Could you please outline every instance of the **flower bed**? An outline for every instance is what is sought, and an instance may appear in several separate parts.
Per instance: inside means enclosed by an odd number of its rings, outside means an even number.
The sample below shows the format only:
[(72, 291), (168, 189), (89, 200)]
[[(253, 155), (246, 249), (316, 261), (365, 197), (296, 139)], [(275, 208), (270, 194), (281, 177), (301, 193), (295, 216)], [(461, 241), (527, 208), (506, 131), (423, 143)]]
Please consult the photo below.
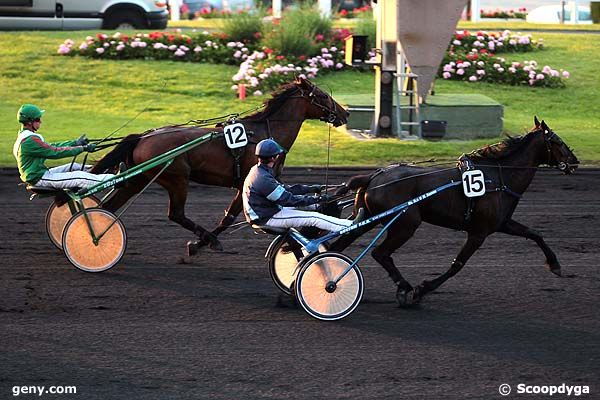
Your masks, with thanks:
[(440, 75), (443, 79), (452, 80), (461, 80), (471, 82), (479, 81), (515, 85), (524, 85), (556, 88), (565, 86), (564, 80), (570, 76), (567, 71), (553, 69), (549, 66), (539, 67), (536, 61), (508, 62), (503, 58), (487, 53), (472, 52), (468, 54), (449, 52), (445, 58), (440, 71)]
[(474, 49), (480, 50), (485, 49), (490, 52), (494, 53), (513, 52), (526, 52), (541, 49), (543, 48), (543, 39), (534, 40), (529, 34), (523, 35), (519, 33), (515, 34), (508, 30), (501, 32), (489, 32), (485, 31), (471, 32), (467, 30), (459, 30), (454, 33), (451, 42), (451, 48), (455, 51), (461, 49), (468, 52)]
[(205, 32), (192, 36), (176, 33), (161, 32), (139, 33), (133, 36), (127, 36), (118, 32), (110, 36), (99, 32), (95, 37), (89, 36), (77, 46), (69, 39), (59, 46), (58, 53), (64, 55), (80, 55), (94, 58), (107, 59), (131, 59), (140, 58), (150, 60), (165, 60), (220, 63), (238, 65), (256, 49), (255, 45), (228, 40), (226, 36)]
[[(280, 85), (294, 76), (313, 78), (320, 74), (344, 69), (343, 39), (351, 33), (348, 29), (333, 30), (329, 39), (321, 34), (315, 35), (310, 48), (316, 48), (316, 54), (285, 55), (264, 46), (260, 32), (252, 40), (236, 41), (222, 33), (195, 33), (188, 35), (177, 32), (138, 33), (130, 37), (118, 32), (110, 36), (102, 33), (88, 37), (77, 46), (70, 38), (60, 45), (57, 52), (62, 55), (79, 55), (99, 59), (130, 59), (167, 60), (239, 65), (240, 69), (233, 77), (233, 90), (238, 90), (239, 85), (244, 84), (252, 93), (259, 95)], [(542, 39), (535, 40), (529, 35), (512, 34), (509, 30), (497, 33), (478, 31), (480, 32), (457, 31), (454, 35), (439, 72), (439, 78), (451, 80), (479, 81), (515, 85), (524, 85), (546, 87), (563, 87), (570, 73), (546, 66), (540, 69), (535, 61), (516, 62), (510, 63), (494, 54), (504, 52), (529, 52), (543, 48)]]
[(340, 10), (334, 14), (335, 17), (340, 18), (350, 18), (348, 19), (357, 18), (373, 18), (371, 6), (367, 4), (362, 7), (356, 8), (350, 11), (344, 9)]
[(527, 15), (527, 10), (524, 6), (516, 11), (514, 9), (506, 10), (499, 9), (493, 10), (485, 10), (481, 9), (480, 14), (481, 18), (507, 19), (525, 19)]

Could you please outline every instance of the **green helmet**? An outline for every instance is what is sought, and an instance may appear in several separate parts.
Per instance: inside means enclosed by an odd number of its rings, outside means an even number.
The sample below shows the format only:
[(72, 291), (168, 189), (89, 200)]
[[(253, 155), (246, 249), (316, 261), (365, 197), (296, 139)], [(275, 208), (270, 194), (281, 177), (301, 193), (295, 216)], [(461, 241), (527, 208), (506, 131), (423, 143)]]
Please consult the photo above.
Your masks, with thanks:
[(38, 107), (34, 105), (30, 104), (23, 104), (20, 108), (17, 114), (17, 119), (19, 123), (23, 124), (34, 121), (37, 119), (41, 118), (45, 110), (42, 110)]

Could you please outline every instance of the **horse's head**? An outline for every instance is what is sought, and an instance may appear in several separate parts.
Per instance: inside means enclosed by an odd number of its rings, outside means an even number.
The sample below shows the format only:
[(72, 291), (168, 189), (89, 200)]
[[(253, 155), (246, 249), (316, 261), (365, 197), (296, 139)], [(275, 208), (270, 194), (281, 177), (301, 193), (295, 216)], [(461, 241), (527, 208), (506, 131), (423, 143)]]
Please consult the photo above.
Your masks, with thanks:
[(300, 90), (301, 96), (308, 101), (307, 118), (316, 119), (331, 123), (337, 127), (347, 123), (347, 119), (350, 114), (328, 94), (306, 79), (302, 78), (298, 78), (295, 83)]
[(548, 165), (556, 167), (564, 173), (569, 174), (573, 173), (577, 167), (579, 163), (577, 158), (572, 151), (556, 133), (549, 127), (547, 125), (543, 119), (540, 123), (536, 116), (534, 118), (535, 126), (534, 131), (539, 132), (543, 137), (547, 152), (547, 160), (545, 161)]

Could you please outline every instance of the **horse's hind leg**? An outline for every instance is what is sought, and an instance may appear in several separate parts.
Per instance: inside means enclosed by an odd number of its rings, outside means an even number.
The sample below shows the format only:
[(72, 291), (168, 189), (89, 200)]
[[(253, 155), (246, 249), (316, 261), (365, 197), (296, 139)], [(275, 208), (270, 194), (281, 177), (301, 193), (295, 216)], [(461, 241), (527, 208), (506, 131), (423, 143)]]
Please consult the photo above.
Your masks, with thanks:
[(236, 194), (229, 206), (225, 211), (225, 215), (219, 223), (219, 224), (211, 233), (216, 236), (227, 229), (234, 222), (236, 218), (242, 210), (242, 192), (239, 188)]
[(467, 240), (459, 253), (452, 263), (449, 269), (444, 273), (432, 280), (425, 280), (414, 289), (412, 295), (412, 300), (413, 304), (419, 302), (424, 295), (436, 289), (440, 286), (447, 280), (458, 273), (477, 249), (479, 249), (484, 242), (487, 236), (485, 233), (473, 233), (469, 232), (468, 235)]
[(186, 229), (191, 231), (199, 237), (199, 242), (191, 243), (188, 242), (188, 254), (194, 255), (199, 245), (209, 244), (210, 248), (221, 251), (222, 246), (216, 237), (208, 231), (185, 216), (185, 205), (187, 197), (188, 187), (189, 182), (185, 179), (180, 178), (176, 179), (165, 177), (161, 177), (159, 184), (165, 188), (169, 194), (169, 214), (168, 216), (170, 220), (177, 223)]
[(529, 239), (534, 240), (541, 249), (546, 257), (546, 264), (550, 271), (556, 275), (561, 276), (561, 267), (554, 252), (550, 249), (540, 234), (534, 230), (515, 221), (510, 218), (498, 231), (500, 232)]
[[(405, 307), (410, 305), (409, 295), (413, 289), (409, 282), (403, 277), (393, 261), (392, 255), (395, 251), (406, 243), (413, 235), (420, 224), (420, 220), (416, 214), (414, 219), (408, 216), (404, 216), (390, 227), (384, 241), (373, 249), (371, 255), (388, 273), (390, 277), (397, 286), (396, 298), (401, 307)], [(404, 218), (409, 217), (409, 219)]]

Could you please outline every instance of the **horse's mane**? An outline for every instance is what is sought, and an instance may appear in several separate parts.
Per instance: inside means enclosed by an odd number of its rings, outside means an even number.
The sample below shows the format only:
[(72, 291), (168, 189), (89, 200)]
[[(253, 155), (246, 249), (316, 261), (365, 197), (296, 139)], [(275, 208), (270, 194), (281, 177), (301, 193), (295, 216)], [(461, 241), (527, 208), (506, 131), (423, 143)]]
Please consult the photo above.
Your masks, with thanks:
[(524, 135), (514, 137), (509, 136), (501, 142), (489, 145), (466, 154), (468, 157), (474, 161), (483, 160), (498, 160), (503, 159), (520, 151), (522, 147), (526, 146), (534, 136), (533, 133), (537, 131), (534, 130)]
[(263, 109), (255, 113), (241, 119), (245, 121), (262, 121), (268, 118), (280, 108), (285, 102), (298, 88), (296, 82), (292, 82), (283, 85), (274, 93), (273, 93), (271, 98), (267, 100), (263, 103), (264, 107)]

